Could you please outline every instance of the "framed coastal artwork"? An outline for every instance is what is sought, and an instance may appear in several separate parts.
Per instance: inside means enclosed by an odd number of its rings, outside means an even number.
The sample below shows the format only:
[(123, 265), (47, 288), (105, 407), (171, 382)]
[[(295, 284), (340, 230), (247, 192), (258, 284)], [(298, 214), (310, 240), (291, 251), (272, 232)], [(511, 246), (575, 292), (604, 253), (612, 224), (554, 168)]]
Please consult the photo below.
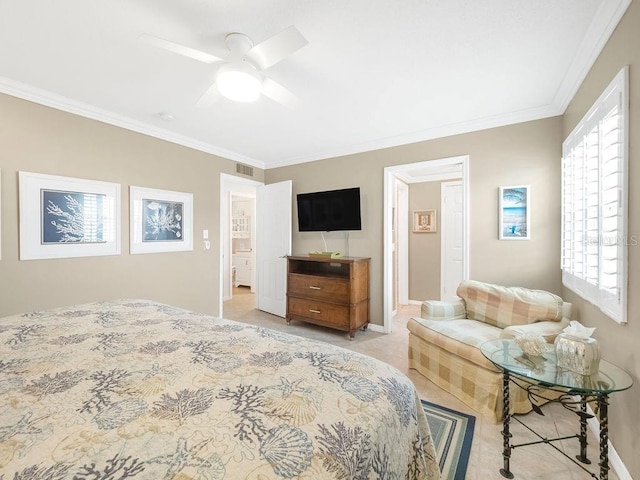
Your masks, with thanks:
[(436, 212), (435, 208), (429, 210), (423, 210), (413, 211), (413, 233), (437, 233)]
[(25, 260), (112, 255), (120, 255), (120, 184), (20, 171), (19, 176), (19, 208), (20, 260)]
[(193, 250), (193, 197), (192, 193), (187, 193), (141, 187), (130, 186), (130, 249), (133, 254), (185, 251)]
[(511, 186), (499, 187), (499, 239), (504, 240), (530, 240), (530, 215), (531, 211), (530, 204), (530, 185), (520, 185), (518, 186)]

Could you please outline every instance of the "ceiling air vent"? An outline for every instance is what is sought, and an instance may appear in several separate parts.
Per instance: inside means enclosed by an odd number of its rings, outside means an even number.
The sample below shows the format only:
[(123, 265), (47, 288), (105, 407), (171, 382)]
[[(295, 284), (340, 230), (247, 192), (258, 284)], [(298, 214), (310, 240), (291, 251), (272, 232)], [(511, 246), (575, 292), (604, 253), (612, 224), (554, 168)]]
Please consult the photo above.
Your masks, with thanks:
[(236, 173), (238, 173), (244, 175), (253, 177), (254, 173), (253, 172), (253, 167), (240, 163), (236, 163)]

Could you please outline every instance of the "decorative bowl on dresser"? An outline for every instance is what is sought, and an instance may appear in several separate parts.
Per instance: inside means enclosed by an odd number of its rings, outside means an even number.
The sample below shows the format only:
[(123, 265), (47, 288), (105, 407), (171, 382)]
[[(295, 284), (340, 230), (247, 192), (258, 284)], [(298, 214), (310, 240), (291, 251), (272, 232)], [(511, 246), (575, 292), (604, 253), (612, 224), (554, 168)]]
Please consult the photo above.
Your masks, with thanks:
[(369, 270), (370, 258), (352, 257), (326, 258), (305, 256), (288, 256), (287, 299), (287, 310), (286, 317), (288, 325), (292, 320), (298, 320), (349, 332), (349, 336), (352, 340), (358, 327), (365, 330), (369, 322)]

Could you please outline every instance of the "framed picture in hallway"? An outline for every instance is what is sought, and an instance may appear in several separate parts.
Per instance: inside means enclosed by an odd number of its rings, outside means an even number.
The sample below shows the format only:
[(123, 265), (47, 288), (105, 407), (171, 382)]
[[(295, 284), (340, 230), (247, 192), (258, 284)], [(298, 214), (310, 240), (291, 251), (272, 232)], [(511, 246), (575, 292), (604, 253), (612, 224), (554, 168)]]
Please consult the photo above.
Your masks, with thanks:
[(509, 186), (499, 187), (499, 240), (530, 240), (530, 185), (521, 185), (519, 186)]
[(111, 255), (120, 254), (120, 184), (20, 171), (19, 176), (20, 252), (20, 260), (26, 260)]
[(130, 248), (132, 254), (169, 252), (193, 250), (193, 194), (187, 193), (132, 186), (130, 186)]
[(413, 211), (413, 233), (437, 233), (436, 212), (435, 208), (430, 210), (423, 210)]

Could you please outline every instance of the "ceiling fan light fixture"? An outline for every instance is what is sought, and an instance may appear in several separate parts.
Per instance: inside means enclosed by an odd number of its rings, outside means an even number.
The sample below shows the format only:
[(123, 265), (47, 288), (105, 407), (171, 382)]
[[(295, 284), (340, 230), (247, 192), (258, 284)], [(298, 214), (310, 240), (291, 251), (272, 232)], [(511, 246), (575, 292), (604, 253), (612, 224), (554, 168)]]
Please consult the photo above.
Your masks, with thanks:
[(240, 65), (227, 65), (221, 68), (217, 76), (216, 81), (220, 94), (225, 97), (233, 101), (240, 102), (251, 102), (255, 101), (260, 97), (262, 86), (261, 78), (254, 68), (246, 64)]

